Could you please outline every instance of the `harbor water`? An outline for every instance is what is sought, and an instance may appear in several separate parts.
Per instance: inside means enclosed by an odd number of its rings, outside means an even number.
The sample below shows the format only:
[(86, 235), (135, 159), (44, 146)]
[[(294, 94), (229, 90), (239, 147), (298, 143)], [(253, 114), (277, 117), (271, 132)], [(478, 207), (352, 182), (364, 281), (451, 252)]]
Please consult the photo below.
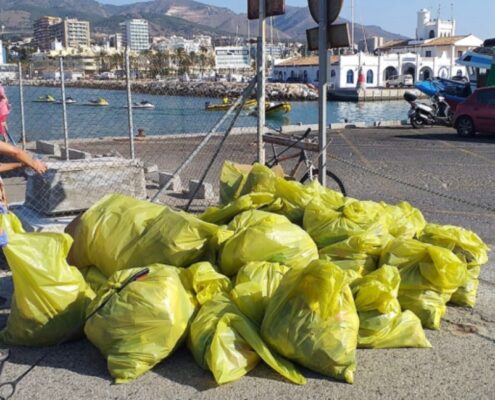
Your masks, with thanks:
[[(133, 115), (135, 130), (144, 129), (146, 135), (156, 135), (202, 133), (209, 131), (222, 117), (222, 112), (205, 111), (205, 102), (217, 103), (222, 100), (199, 97), (159, 96), (150, 95), (133, 94), (133, 102), (149, 101), (155, 105), (155, 109), (135, 109)], [(75, 99), (78, 103), (68, 105), (68, 114), (69, 136), (73, 138), (93, 138), (128, 135), (126, 91), (67, 88), (67, 95)], [(35, 102), (41, 96), (50, 95), (57, 99), (61, 97), (60, 90), (56, 88), (36, 87), (25, 86), (24, 92), (26, 131), (28, 140), (53, 140), (63, 138), (62, 108), (60, 104)], [(404, 101), (362, 103), (328, 102), (328, 123), (345, 122), (370, 122), (387, 120), (401, 120), (406, 118), (409, 105)], [(278, 127), (282, 125), (318, 124), (318, 102), (292, 102), (292, 112), (281, 117), (266, 120), (269, 126)], [(20, 135), (20, 121), (19, 92), (18, 87), (12, 86), (5, 88), (12, 107), (9, 123), (10, 132), (17, 139)], [(250, 115), (248, 110), (243, 112), (235, 127), (256, 127), (256, 118)], [(109, 107), (92, 107), (87, 105), (90, 99), (100, 98), (108, 99)]]

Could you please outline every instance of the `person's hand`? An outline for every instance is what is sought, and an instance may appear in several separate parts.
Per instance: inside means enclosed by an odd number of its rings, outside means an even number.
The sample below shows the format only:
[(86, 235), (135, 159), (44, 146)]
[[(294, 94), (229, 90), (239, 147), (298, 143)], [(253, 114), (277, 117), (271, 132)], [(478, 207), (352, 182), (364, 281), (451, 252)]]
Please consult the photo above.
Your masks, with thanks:
[(47, 166), (43, 161), (39, 160), (34, 160), (34, 161), (30, 167), (30, 168), (34, 170), (37, 174), (42, 175), (47, 171)]

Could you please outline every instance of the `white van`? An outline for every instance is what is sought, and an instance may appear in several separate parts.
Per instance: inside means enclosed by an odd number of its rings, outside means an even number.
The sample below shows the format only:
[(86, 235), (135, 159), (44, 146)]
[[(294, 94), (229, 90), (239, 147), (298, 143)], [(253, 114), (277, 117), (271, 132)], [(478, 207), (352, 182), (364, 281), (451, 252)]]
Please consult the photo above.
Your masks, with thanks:
[(404, 75), (396, 76), (389, 77), (391, 78), (385, 82), (386, 87), (388, 88), (393, 87), (412, 87), (414, 84), (414, 80), (412, 75), (408, 74)]

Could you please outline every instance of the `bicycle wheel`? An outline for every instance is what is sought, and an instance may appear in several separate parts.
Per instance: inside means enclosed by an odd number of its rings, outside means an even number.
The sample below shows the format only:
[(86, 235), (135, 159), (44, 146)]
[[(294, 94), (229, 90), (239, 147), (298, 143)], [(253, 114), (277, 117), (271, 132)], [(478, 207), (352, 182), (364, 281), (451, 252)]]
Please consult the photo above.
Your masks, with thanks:
[[(344, 184), (340, 178), (329, 170), (327, 169), (326, 173), (327, 177), (331, 179), (331, 183), (327, 181), (327, 186), (328, 186), (332, 189), (336, 190), (337, 188), (344, 196), (348, 196)], [(304, 184), (308, 182), (310, 179), (310, 175), (308, 171), (302, 178), (300, 182)], [(317, 176), (319, 171), (317, 170), (319, 169), (314, 169), (313, 172), (313, 176)]]

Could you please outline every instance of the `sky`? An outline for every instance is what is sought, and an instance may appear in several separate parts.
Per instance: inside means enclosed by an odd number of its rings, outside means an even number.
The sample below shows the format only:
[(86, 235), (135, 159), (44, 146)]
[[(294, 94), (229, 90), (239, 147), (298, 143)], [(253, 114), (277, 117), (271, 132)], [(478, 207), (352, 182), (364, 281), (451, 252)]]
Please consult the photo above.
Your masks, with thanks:
[[(442, 19), (451, 19), (452, 13), (451, 3), (454, 5), (454, 17), (457, 21), (457, 34), (474, 34), (482, 39), (495, 38), (495, 25), (493, 21), (495, 14), (495, 0), (361, 0), (355, 0), (356, 8), (356, 22), (366, 25), (377, 25), (389, 31), (411, 37), (415, 36), (416, 20), (417, 11), (424, 7), (433, 11), (433, 17), (437, 17), (440, 4), (440, 15)], [(203, 3), (226, 7), (238, 12), (246, 12), (247, 6), (247, 0), (196, 0)], [(344, 0), (344, 7), (341, 15), (345, 18), (351, 19), (351, 0)], [(307, 0), (286, 0), (287, 5), (306, 7), (308, 3)], [(136, 0), (99, 0), (102, 2), (116, 4), (126, 4), (136, 2)]]

